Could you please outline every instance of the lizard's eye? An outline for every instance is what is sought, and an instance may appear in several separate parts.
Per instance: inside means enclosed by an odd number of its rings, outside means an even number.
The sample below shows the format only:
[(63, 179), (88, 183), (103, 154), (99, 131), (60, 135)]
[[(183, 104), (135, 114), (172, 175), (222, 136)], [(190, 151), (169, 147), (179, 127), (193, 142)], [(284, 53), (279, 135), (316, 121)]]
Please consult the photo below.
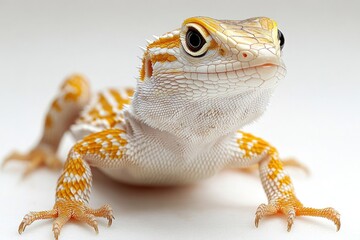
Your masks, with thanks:
[(203, 47), (206, 42), (202, 35), (201, 35), (199, 31), (192, 27), (190, 27), (187, 32), (186, 35), (186, 44), (189, 50), (190, 50), (193, 52), (198, 52)]
[(284, 46), (285, 42), (285, 39), (283, 34), (279, 29), (278, 31), (278, 38), (280, 45), (280, 49), (282, 50)]
[(196, 24), (188, 24), (185, 28), (185, 30), (182, 35), (182, 44), (185, 51), (190, 55), (194, 57), (200, 57), (204, 55), (207, 51), (208, 47), (208, 42), (206, 38), (209, 38), (209, 34), (200, 26)]

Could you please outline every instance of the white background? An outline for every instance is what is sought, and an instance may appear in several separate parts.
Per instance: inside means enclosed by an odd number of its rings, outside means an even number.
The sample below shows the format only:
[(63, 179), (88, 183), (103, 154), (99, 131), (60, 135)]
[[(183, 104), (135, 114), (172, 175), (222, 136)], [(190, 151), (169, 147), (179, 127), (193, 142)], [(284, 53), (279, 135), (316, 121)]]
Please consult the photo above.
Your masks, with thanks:
[[(105, 203), (112, 204), (116, 219), (111, 228), (107, 228), (104, 220), (99, 220), (100, 235), (96, 235), (91, 228), (82, 224), (71, 223), (65, 226), (61, 233), (61, 239), (207, 239), (360, 239), (358, 221), (360, 212), (359, 207), (360, 160), (359, 156), (360, 116), (360, 62), (359, 58), (360, 20), (358, 1), (306, 1), (246, 0), (196, 1), (192, 0), (170, 1), (70, 1), (10, 1), (0, 0), (0, 159), (13, 149), (28, 150), (40, 136), (45, 112), (63, 78), (70, 73), (79, 72), (86, 74), (92, 82), (93, 90), (111, 86), (134, 85), (140, 51), (137, 46), (146, 44), (144, 39), (179, 27), (185, 18), (196, 15), (205, 15), (220, 19), (242, 19), (255, 16), (268, 16), (277, 20), (286, 40), (284, 59), (288, 68), (288, 76), (280, 84), (265, 115), (258, 121), (245, 129), (266, 139), (278, 148), (282, 156), (295, 156), (311, 168), (312, 176), (306, 176), (302, 171), (289, 169), (299, 198), (306, 205), (313, 207), (334, 206), (342, 215), (342, 229), (337, 233), (333, 224), (326, 220), (303, 217), (297, 218), (291, 232), (287, 233), (285, 217), (273, 217), (262, 220), (258, 229), (254, 227), (254, 212), (260, 203), (267, 202), (257, 175), (241, 174), (234, 172), (225, 172), (191, 187), (170, 189), (132, 188), (112, 181), (96, 171), (91, 206), (97, 207)], [(54, 202), (54, 189), (59, 173), (41, 169), (23, 181), (21, 175), (25, 168), (24, 164), (15, 162), (0, 171), (0, 239), (52, 239), (51, 221), (47, 220), (33, 223), (21, 237), (17, 234), (17, 226), (28, 211), (50, 209)], [(59, 153), (64, 160), (72, 143), (71, 138), (67, 136)]]

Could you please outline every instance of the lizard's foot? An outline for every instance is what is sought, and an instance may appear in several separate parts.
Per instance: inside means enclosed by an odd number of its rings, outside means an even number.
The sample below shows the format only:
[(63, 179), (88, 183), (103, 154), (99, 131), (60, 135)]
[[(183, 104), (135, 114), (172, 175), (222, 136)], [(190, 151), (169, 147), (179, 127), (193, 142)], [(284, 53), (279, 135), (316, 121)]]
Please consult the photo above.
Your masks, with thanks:
[(108, 226), (111, 226), (113, 218), (114, 219), (111, 207), (109, 205), (105, 205), (98, 209), (92, 209), (86, 206), (84, 203), (64, 200), (58, 200), (55, 204), (53, 209), (48, 211), (35, 212), (31, 212), (24, 217), (20, 225), (18, 230), (19, 234), (22, 234), (27, 226), (33, 222), (40, 219), (47, 219), (54, 218), (53, 227), (52, 229), (54, 234), (55, 239), (58, 240), (62, 226), (67, 223), (70, 219), (74, 219), (79, 221), (84, 222), (91, 226), (98, 234), (98, 225), (95, 217), (103, 217), (108, 219)]
[(277, 213), (281, 213), (286, 215), (288, 224), (287, 231), (290, 231), (296, 216), (306, 216), (321, 217), (326, 218), (334, 222), (337, 228), (337, 231), (339, 231), (341, 225), (340, 220), (340, 215), (335, 209), (331, 208), (327, 208), (319, 209), (304, 207), (301, 203), (296, 197), (292, 196), (285, 199), (280, 199), (269, 204), (262, 204), (257, 208), (255, 222), (255, 226), (258, 227), (260, 219), (266, 216), (273, 215)]
[(62, 167), (62, 163), (57, 157), (53, 150), (52, 150), (48, 147), (42, 145), (38, 145), (38, 146), (32, 149), (32, 150), (25, 154), (20, 153), (16, 151), (12, 152), (10, 155), (5, 158), (2, 164), (2, 168), (3, 167), (9, 162), (13, 160), (17, 160), (28, 161), (29, 163), (24, 173), (24, 177), (25, 176), (32, 172), (41, 166), (47, 166), (48, 168), (55, 169), (59, 169)]

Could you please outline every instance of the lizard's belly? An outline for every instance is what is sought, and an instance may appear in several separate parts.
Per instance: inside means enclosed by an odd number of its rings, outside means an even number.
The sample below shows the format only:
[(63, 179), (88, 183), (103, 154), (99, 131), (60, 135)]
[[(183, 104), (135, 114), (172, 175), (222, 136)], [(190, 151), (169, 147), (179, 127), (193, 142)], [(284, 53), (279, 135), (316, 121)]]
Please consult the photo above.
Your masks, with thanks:
[(201, 169), (184, 170), (186, 169), (175, 171), (177, 170), (166, 170), (165, 168), (153, 169), (140, 167), (142, 168), (122, 168), (118, 169), (104, 168), (100, 168), (100, 170), (113, 179), (121, 182), (134, 185), (149, 186), (169, 186), (184, 185), (192, 183), (198, 181), (202, 179), (208, 178), (216, 174), (220, 170), (215, 169), (204, 171), (198, 171)]
[[(173, 151), (174, 147), (166, 147), (145, 139), (143, 142), (138, 143), (137, 147), (143, 152), (138, 154), (133, 165), (119, 168), (98, 168), (112, 179), (122, 182), (135, 185), (160, 186), (186, 185), (204, 179), (209, 178), (228, 166), (228, 162), (222, 157), (225, 155), (221, 147), (217, 146), (193, 155), (186, 157), (179, 153)], [(84, 124), (72, 126), (71, 131), (75, 139), (78, 140), (91, 133), (102, 131), (95, 126)]]

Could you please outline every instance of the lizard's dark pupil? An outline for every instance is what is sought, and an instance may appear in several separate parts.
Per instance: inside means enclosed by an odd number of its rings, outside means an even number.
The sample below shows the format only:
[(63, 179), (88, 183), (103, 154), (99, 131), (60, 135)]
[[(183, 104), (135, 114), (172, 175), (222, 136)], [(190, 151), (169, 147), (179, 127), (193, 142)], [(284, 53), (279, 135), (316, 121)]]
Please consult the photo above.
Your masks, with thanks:
[(187, 46), (191, 51), (196, 52), (200, 50), (203, 46), (205, 44), (205, 40), (199, 32), (194, 28), (189, 28), (189, 29), (186, 34), (186, 42)]
[(278, 31), (278, 37), (280, 44), (280, 49), (282, 50), (284, 46), (285, 42), (285, 39), (283, 34), (279, 29)]
[(189, 43), (193, 46), (191, 47), (198, 48), (201, 42), (200, 36), (196, 33), (191, 31), (190, 33), (189, 31)]

